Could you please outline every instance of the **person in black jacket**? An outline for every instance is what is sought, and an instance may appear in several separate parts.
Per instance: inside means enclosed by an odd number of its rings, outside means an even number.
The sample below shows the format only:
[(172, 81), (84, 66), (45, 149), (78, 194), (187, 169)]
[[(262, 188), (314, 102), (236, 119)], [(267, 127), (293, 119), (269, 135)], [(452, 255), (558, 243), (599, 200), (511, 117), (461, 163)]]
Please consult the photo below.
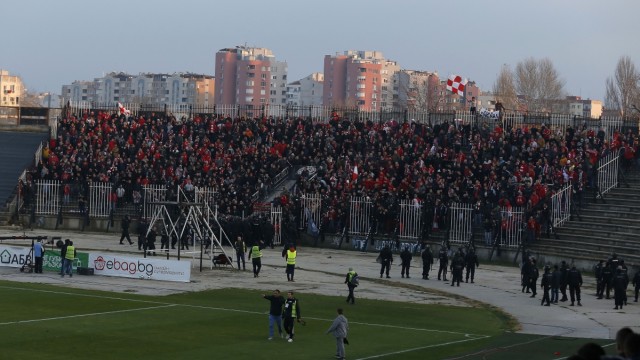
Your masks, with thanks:
[(439, 263), (438, 280), (441, 280), (441, 276), (442, 274), (442, 279), (443, 281), (447, 281), (446, 274), (447, 276), (448, 257), (447, 250), (444, 246), (440, 248), (439, 255)]
[(269, 322), (269, 335), (268, 340), (272, 340), (274, 333), (274, 324), (277, 324), (279, 335), (280, 337), (284, 337), (284, 334), (282, 330), (282, 312), (285, 301), (279, 290), (275, 289), (272, 295), (262, 295), (263, 298), (270, 301)]
[(433, 255), (431, 251), (431, 249), (429, 245), (427, 245), (421, 256), (422, 258), (423, 265), (423, 269), (422, 278), (428, 280), (429, 278), (429, 272), (433, 263)]
[(128, 215), (125, 215), (121, 223), (122, 233), (121, 231), (121, 236), (119, 244), (124, 245), (123, 240), (126, 238), (131, 246), (133, 243), (130, 237), (129, 230), (129, 226), (130, 228), (131, 221)]
[(381, 265), (380, 276), (382, 278), (384, 273), (386, 273), (386, 278), (390, 278), (390, 277), (389, 273), (391, 264), (393, 261), (393, 255), (391, 250), (389, 246), (385, 246), (381, 251), (379, 255)]
[(475, 269), (475, 268), (480, 266), (479, 265), (478, 257), (473, 248), (471, 248), (468, 253), (467, 253), (465, 258), (466, 266), (466, 271), (465, 282), (469, 283), (469, 279), (471, 279), (471, 283), (474, 283)]
[(530, 268), (531, 266), (530, 259), (525, 259), (522, 264), (521, 271), (521, 277), (522, 293), (527, 292), (525, 293), (530, 293), (529, 286), (529, 278)]
[[(551, 301), (550, 300), (549, 292), (551, 285), (553, 281), (553, 275), (550, 270), (550, 268), (547, 264), (544, 269), (544, 273), (542, 277), (541, 283), (541, 287), (543, 290), (543, 296), (541, 302), (541, 307), (542, 305), (546, 306), (550, 306)], [(545, 303), (546, 300), (546, 305)]]
[(624, 302), (624, 298), (626, 291), (626, 280), (621, 267), (619, 267), (616, 272), (616, 274), (612, 281), (614, 290), (615, 310), (622, 309)]
[(408, 247), (404, 247), (406, 248), (401, 252), (400, 257), (402, 262), (401, 263), (401, 277), (404, 278), (406, 273), (406, 278), (410, 278), (409, 273), (410, 266), (412, 259), (412, 255)]
[(571, 302), (570, 306), (574, 306), (574, 303), (577, 299), (577, 305), (582, 307), (580, 293), (580, 288), (583, 282), (582, 277), (580, 272), (573, 263), (572, 266), (568, 273), (568, 282), (570, 294)]
[(294, 328), (296, 318), (298, 323), (302, 321), (299, 302), (294, 296), (293, 292), (289, 290), (287, 297), (285, 301), (283, 313), (284, 327), (285, 331), (288, 336), (288, 342), (293, 342), (294, 336)]
[(451, 286), (454, 286), (455, 283), (458, 286), (460, 286), (460, 281), (462, 280), (462, 276), (465, 262), (463, 253), (461, 249), (457, 251), (452, 260), (451, 269), (452, 277)]
[(558, 303), (559, 295), (559, 289), (561, 273), (560, 272), (557, 264), (556, 264), (552, 273), (551, 286), (551, 298), (550, 302), (556, 304)]
[(596, 297), (601, 298), (604, 290), (603, 273), (604, 264), (604, 260), (600, 260), (594, 267), (594, 276), (596, 279)]
[(640, 270), (638, 270), (635, 275), (633, 279), (632, 284), (634, 285), (635, 297), (634, 302), (638, 302), (638, 299), (640, 287)]
[(601, 276), (602, 278), (602, 290), (598, 297), (598, 299), (602, 299), (605, 294), (606, 294), (606, 299), (610, 299), (610, 295), (612, 284), (613, 275), (614, 273), (610, 266), (609, 267), (608, 264), (603, 267)]
[(531, 258), (530, 262), (529, 273), (529, 288), (533, 294), (529, 297), (533, 298), (536, 296), (537, 292), (536, 284), (539, 276), (539, 271), (537, 267), (536, 260), (535, 258)]
[(146, 220), (147, 219), (140, 219), (139, 223), (138, 224), (138, 250), (143, 250), (143, 247), (145, 247), (146, 241), (146, 237), (148, 228), (148, 224)]
[(155, 244), (157, 239), (157, 234), (155, 230), (156, 229), (152, 227), (147, 235), (146, 242), (146, 249), (149, 250), (148, 253), (149, 255), (153, 254), (154, 257), (156, 254), (155, 250), (156, 248)]
[(568, 276), (569, 268), (567, 263), (563, 260), (561, 263), (560, 270), (560, 292), (562, 293), (562, 297), (559, 301), (564, 302), (568, 300), (568, 299), (566, 291), (568, 283)]

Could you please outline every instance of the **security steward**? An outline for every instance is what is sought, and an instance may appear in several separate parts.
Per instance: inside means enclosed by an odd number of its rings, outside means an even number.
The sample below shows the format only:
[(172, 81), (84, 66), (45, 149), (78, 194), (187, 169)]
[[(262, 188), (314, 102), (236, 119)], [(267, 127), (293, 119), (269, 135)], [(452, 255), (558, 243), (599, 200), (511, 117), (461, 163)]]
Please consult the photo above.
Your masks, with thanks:
[(289, 290), (287, 298), (285, 301), (283, 314), (284, 324), (284, 329), (288, 336), (288, 342), (293, 342), (294, 336), (294, 332), (295, 318), (299, 322), (301, 322), (301, 318), (299, 302), (294, 296), (293, 292)]
[(249, 251), (248, 256), (252, 261), (254, 278), (260, 277), (259, 276), (259, 275), (261, 268), (262, 247), (260, 242), (256, 242), (251, 248)]
[(287, 280), (291, 282), (294, 282), (294, 276), (295, 268), (297, 253), (296, 249), (292, 244), (286, 252), (286, 268)]

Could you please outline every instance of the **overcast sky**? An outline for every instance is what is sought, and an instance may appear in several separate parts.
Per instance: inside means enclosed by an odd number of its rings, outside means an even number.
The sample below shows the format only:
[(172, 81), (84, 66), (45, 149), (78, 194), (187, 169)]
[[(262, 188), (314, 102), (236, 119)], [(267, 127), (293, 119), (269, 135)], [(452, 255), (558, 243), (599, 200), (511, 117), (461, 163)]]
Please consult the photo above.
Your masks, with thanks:
[(640, 68), (639, 21), (640, 1), (636, 0), (455, 0), (451, 1), (411, 0), (274, 0), (270, 1), (126, 0), (95, 1), (79, 0), (5, 0), (1, 6), (3, 37), (0, 43), (0, 68), (22, 77), (29, 90), (60, 93), (62, 85), (78, 80), (91, 80), (113, 70), (135, 74), (146, 72), (193, 72), (214, 75), (215, 54), (219, 49), (244, 44), (271, 49), (278, 60), (288, 62), (290, 81), (323, 71), (323, 55), (350, 50), (380, 50), (387, 59), (396, 60), (403, 69), (437, 71), (442, 78), (455, 73), (477, 82), (482, 90), (491, 90), (502, 63), (512, 66), (528, 57), (549, 58), (564, 81), (567, 93), (593, 99), (603, 99), (605, 79), (613, 74), (615, 66), (621, 56), (626, 55)]

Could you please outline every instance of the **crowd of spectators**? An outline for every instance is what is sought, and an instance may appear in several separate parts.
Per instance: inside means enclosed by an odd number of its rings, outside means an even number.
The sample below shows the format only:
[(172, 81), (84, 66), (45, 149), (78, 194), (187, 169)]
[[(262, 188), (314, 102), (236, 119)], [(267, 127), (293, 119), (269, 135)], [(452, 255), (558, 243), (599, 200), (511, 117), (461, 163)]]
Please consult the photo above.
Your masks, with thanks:
[(81, 117), (69, 116), (59, 120), (57, 138), (50, 141), (43, 151), (42, 163), (38, 164), (33, 179), (60, 180), (64, 184), (72, 184), (80, 194), (85, 194), (90, 182), (114, 183), (113, 202), (117, 205), (142, 201), (143, 187), (149, 184), (161, 185), (174, 192), (177, 184), (190, 193), (196, 187), (212, 187), (219, 196), (215, 200), (221, 213), (237, 215), (248, 214), (256, 192), (265, 191), (275, 176), (288, 167), (286, 158), (288, 124), (265, 120), (235, 120), (223, 117), (196, 117), (188, 120), (157, 114), (132, 118), (108, 113), (98, 112), (85, 114)]
[(424, 205), (425, 237), (433, 229), (445, 229), (448, 206), (454, 202), (474, 204), (476, 221), (483, 221), (485, 229), (496, 235), (505, 225), (499, 208), (524, 207), (529, 237), (548, 231), (550, 219), (550, 196), (568, 183), (574, 184), (576, 202), (580, 203), (585, 189), (597, 186), (597, 167), (599, 160), (610, 153), (620, 153), (626, 170), (638, 160), (638, 135), (631, 131), (606, 134), (603, 128), (596, 130), (585, 125), (576, 128), (556, 129), (543, 124), (513, 128), (491, 119), (482, 119), (476, 126), (455, 121), (429, 125), (412, 121), (398, 122), (351, 121), (334, 114), (327, 122), (316, 122), (306, 119), (234, 119), (222, 116), (196, 116), (192, 119), (179, 119), (162, 114), (134, 117), (97, 112), (62, 118), (58, 125), (58, 136), (44, 148), (42, 159), (31, 179), (61, 180), (64, 185), (64, 202), (71, 191), (86, 194), (89, 182), (108, 182), (114, 184), (114, 205), (143, 202), (142, 186), (149, 184), (163, 185), (172, 190), (178, 184), (188, 191), (196, 187), (209, 187), (215, 189), (217, 196), (215, 200), (221, 213), (239, 216), (249, 214), (257, 194), (264, 195), (275, 177), (289, 166), (306, 166), (313, 171), (303, 171), (292, 193), (286, 192), (276, 200), (291, 214), (301, 216), (299, 197), (305, 194), (318, 194), (323, 197), (322, 229), (339, 231), (347, 224), (350, 196), (369, 198), (374, 205), (372, 215), (377, 230), (390, 234), (397, 226), (398, 203), (403, 199)]
[(565, 185), (572, 182), (579, 205), (587, 188), (597, 186), (597, 168), (599, 160), (611, 153), (619, 153), (623, 149), (624, 164), (627, 169), (638, 159), (638, 136), (630, 130), (623, 133), (606, 134), (603, 128), (594, 131), (585, 124), (579, 128), (553, 129), (544, 125), (518, 128), (504, 127), (500, 121), (487, 120), (476, 126), (455, 122), (438, 124), (431, 126), (414, 122), (397, 123), (350, 122), (336, 116), (327, 124), (299, 123), (296, 134), (291, 143), (294, 156), (290, 161), (295, 164), (314, 164), (318, 170), (314, 177), (301, 177), (297, 189), (300, 194), (317, 193), (329, 204), (324, 210), (323, 224), (329, 229), (340, 228), (346, 224), (349, 195), (369, 198), (373, 203), (372, 219), (377, 229), (389, 234), (397, 226), (398, 202), (403, 199), (412, 201), (416, 204), (425, 204), (425, 232), (446, 227), (447, 208), (453, 202), (474, 204), (478, 216), (473, 218), (486, 222), (485, 226), (493, 236), (506, 226), (506, 219), (502, 218), (500, 208), (523, 207), (530, 239), (550, 227), (550, 197)]

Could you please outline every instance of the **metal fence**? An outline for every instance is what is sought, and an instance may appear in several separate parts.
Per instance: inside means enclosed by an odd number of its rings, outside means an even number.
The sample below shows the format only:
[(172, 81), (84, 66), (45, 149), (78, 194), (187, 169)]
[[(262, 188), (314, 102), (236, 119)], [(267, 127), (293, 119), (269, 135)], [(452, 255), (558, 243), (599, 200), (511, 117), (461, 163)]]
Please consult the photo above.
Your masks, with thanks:
[(421, 205), (413, 200), (400, 200), (400, 207), (398, 229), (399, 238), (416, 240), (420, 238), (422, 226), (421, 221)]
[(552, 219), (554, 227), (560, 227), (564, 225), (570, 218), (571, 214), (571, 206), (573, 186), (571, 184), (567, 184), (561, 189), (557, 192), (551, 196), (551, 205)]
[(605, 194), (618, 185), (619, 163), (619, 157), (617, 153), (612, 153), (599, 160), (598, 164), (598, 181), (597, 185), (599, 188), (601, 193)]
[(521, 207), (501, 207), (501, 216), (500, 233), (498, 237), (501, 246), (512, 247), (516, 247), (520, 245), (522, 240), (522, 236), (525, 224), (524, 213), (524, 209)]
[(35, 213), (45, 215), (55, 215), (59, 213), (61, 204), (61, 182), (57, 180), (42, 180), (36, 182), (37, 193), (35, 207)]
[(271, 223), (274, 228), (274, 232), (273, 245), (282, 245), (282, 236), (281, 232), (282, 226), (282, 207), (271, 204), (270, 219)]
[(167, 190), (165, 186), (161, 185), (144, 185), (144, 195), (143, 216), (146, 218), (150, 218), (158, 209), (160, 205), (154, 203), (163, 202), (167, 201)]
[(367, 235), (369, 232), (371, 224), (371, 208), (373, 205), (369, 197), (360, 197), (352, 196), (350, 200), (350, 208), (351, 210), (348, 215), (349, 223), (349, 233), (352, 235)]
[(91, 217), (109, 217), (115, 205), (111, 200), (113, 189), (113, 183), (91, 183), (89, 187), (89, 196), (88, 201), (89, 207), (88, 212)]
[(452, 203), (449, 209), (450, 218), (449, 233), (449, 239), (450, 243), (459, 244), (466, 244), (470, 241), (473, 234), (473, 204), (463, 203)]
[[(545, 125), (553, 131), (565, 131), (568, 127), (579, 128), (584, 127), (596, 131), (602, 128), (609, 138), (616, 131), (624, 131), (629, 128), (638, 129), (638, 118), (609, 117), (591, 118), (567, 114), (545, 113), (504, 112), (499, 118), (485, 116), (479, 112), (471, 112), (467, 110), (430, 112), (425, 109), (387, 108), (374, 111), (360, 109), (356, 107), (336, 107), (316, 105), (306, 106), (299, 106), (276, 104), (265, 104), (260, 106), (224, 104), (217, 105), (185, 104), (153, 104), (123, 103), (122, 105), (134, 116), (154, 113), (174, 116), (178, 119), (191, 118), (197, 115), (214, 115), (223, 117), (244, 118), (271, 117), (275, 119), (304, 118), (319, 122), (328, 122), (334, 114), (351, 121), (387, 122), (393, 120), (397, 122), (410, 121), (432, 125), (441, 124), (445, 122), (476, 126), (484, 122), (499, 123), (506, 127), (519, 128)], [(69, 113), (79, 115), (93, 111), (118, 112), (118, 102), (102, 103), (86, 101), (68, 101), (65, 110)]]
[(321, 220), (322, 212), (321, 214), (322, 200), (320, 194), (303, 194), (300, 199), (301, 203), (300, 228), (306, 228), (310, 218), (318, 227)]

